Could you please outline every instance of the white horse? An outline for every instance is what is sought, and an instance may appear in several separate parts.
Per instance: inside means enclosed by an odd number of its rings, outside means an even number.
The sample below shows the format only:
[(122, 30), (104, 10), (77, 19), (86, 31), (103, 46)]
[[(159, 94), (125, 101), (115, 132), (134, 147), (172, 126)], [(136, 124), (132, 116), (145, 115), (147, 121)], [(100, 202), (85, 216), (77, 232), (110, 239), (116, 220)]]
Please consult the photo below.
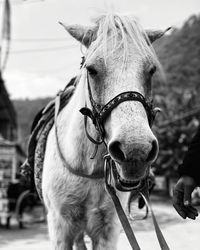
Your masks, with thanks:
[[(57, 117), (57, 134), (60, 150), (67, 164), (73, 169), (88, 174), (103, 173), (103, 157), (107, 152), (115, 162), (118, 178), (118, 184), (122, 189), (127, 191), (147, 176), (152, 162), (156, 159), (158, 152), (158, 142), (151, 129), (148, 114), (142, 102), (137, 100), (128, 100), (117, 103), (103, 121), (103, 127), (104, 133), (103, 138), (105, 143), (100, 145), (94, 159), (90, 158), (94, 151), (94, 145), (88, 138), (85, 132), (84, 116), (78, 111), (84, 107), (92, 108), (90, 93), (97, 104), (104, 105), (116, 96), (127, 91), (138, 92), (147, 100), (151, 100), (151, 78), (159, 64), (151, 45), (153, 41), (162, 36), (165, 32), (158, 31), (154, 32), (144, 31), (133, 17), (114, 14), (105, 14), (96, 20), (94, 26), (86, 27), (79, 25), (65, 26), (66, 31), (86, 47), (85, 61), (78, 78), (75, 92), (68, 105), (64, 107)], [(42, 183), (43, 198), (48, 212), (48, 228), (53, 249), (60, 250), (72, 250), (74, 245), (78, 250), (85, 250), (86, 248), (83, 238), (85, 233), (91, 238), (93, 250), (107, 249), (105, 250), (115, 250), (120, 229), (119, 221), (113, 204), (105, 189), (105, 182), (103, 178), (91, 179), (74, 174), (66, 168), (60, 156), (55, 135), (55, 126), (53, 126), (48, 136), (44, 164)], [(89, 118), (87, 124), (88, 133), (94, 138), (99, 137), (99, 132)], [(127, 202), (128, 192), (117, 192), (124, 207)]]

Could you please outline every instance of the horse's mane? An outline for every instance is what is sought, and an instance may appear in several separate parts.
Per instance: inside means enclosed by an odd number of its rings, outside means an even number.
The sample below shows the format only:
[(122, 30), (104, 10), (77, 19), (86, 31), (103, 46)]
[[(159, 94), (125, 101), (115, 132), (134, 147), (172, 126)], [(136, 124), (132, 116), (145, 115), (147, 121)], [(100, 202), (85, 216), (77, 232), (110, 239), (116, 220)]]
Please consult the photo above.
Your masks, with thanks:
[[(103, 55), (105, 62), (110, 53), (114, 53), (119, 47), (123, 47), (123, 58), (122, 63), (123, 61), (122, 69), (126, 64), (129, 52), (129, 48), (128, 43), (130, 43), (130, 39), (136, 47), (141, 55), (146, 57), (149, 60), (154, 61), (160, 69), (160, 65), (153, 48), (145, 31), (138, 22), (134, 16), (116, 14), (114, 13), (108, 13), (95, 18), (94, 21), (96, 26), (96, 30), (95, 41), (92, 46), (87, 57), (92, 56), (100, 47), (103, 51)], [(108, 39), (110, 39), (112, 43), (112, 50), (110, 51), (107, 50)]]

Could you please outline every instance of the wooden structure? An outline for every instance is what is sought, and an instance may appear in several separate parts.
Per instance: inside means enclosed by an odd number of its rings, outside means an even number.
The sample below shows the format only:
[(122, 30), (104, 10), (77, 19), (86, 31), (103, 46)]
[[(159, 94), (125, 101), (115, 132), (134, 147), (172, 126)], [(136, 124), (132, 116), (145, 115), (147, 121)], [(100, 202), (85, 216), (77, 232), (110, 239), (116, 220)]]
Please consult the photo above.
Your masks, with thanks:
[(17, 125), (16, 114), (12, 103), (9, 98), (9, 96), (5, 87), (4, 82), (0, 75), (0, 133), (2, 136), (4, 138), (8, 140), (13, 141), (17, 140)]
[(4, 82), (0, 75), (0, 218), (7, 216), (8, 212), (8, 207), (7, 190), (9, 183), (16, 181), (16, 176), (19, 171), (19, 167), (25, 158), (25, 154), (20, 146), (17, 141), (17, 119), (13, 104), (9, 98), (9, 96), (4, 84)]

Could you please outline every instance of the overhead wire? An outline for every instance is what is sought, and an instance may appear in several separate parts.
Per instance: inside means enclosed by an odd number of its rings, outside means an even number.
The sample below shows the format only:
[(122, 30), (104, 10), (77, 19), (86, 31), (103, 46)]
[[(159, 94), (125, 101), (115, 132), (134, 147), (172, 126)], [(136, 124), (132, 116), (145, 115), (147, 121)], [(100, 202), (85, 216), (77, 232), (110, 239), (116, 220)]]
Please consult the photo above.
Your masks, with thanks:
[(30, 53), (34, 53), (49, 52), (64, 50), (66, 50), (71, 49), (77, 47), (74, 45), (67, 45), (69, 46), (64, 46), (56, 47), (46, 48), (32, 49), (16, 50), (11, 50), (10, 53), (13, 54), (17, 54)]
[(39, 42), (37, 43), (44, 42), (66, 42), (67, 40), (67, 38), (12, 38), (12, 42), (17, 42), (22, 43), (20, 42), (26, 43), (26, 42), (30, 43), (28, 42), (32, 43)]
[[(11, 1), (11, 4), (14, 5), (27, 4), (41, 2), (46, 1), (44, 0), (15, 0)], [(3, 4), (4, 2), (4, 0), (0, 0), (0, 4)]]

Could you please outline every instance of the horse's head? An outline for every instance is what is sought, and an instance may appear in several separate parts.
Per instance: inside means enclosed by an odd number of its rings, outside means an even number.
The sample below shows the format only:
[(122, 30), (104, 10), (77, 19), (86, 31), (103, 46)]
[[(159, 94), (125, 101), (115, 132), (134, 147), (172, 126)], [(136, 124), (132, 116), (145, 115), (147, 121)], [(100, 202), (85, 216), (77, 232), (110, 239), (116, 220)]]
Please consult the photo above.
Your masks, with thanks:
[[(149, 31), (145, 32), (133, 18), (127, 16), (111, 15), (106, 15), (99, 18), (94, 27), (83, 27), (78, 25), (65, 27), (69, 33), (83, 44), (87, 49), (84, 66), (87, 80), (92, 96), (95, 102), (103, 106), (116, 96), (123, 92), (139, 92), (148, 104), (151, 99), (151, 78), (159, 64), (153, 51), (151, 43), (163, 35), (163, 31)], [(158, 153), (158, 142), (152, 131), (150, 121), (151, 119), (147, 105), (136, 98), (135, 100), (131, 99), (124, 99), (121, 101), (117, 100), (116, 103), (102, 121), (105, 132), (104, 138), (107, 145), (107, 149), (112, 159), (116, 162), (117, 170), (121, 184), (124, 188), (129, 189), (129, 185), (131, 186), (135, 185), (148, 174), (149, 167), (156, 158)], [(91, 99), (87, 96), (86, 100), (87, 106), (91, 107)]]

